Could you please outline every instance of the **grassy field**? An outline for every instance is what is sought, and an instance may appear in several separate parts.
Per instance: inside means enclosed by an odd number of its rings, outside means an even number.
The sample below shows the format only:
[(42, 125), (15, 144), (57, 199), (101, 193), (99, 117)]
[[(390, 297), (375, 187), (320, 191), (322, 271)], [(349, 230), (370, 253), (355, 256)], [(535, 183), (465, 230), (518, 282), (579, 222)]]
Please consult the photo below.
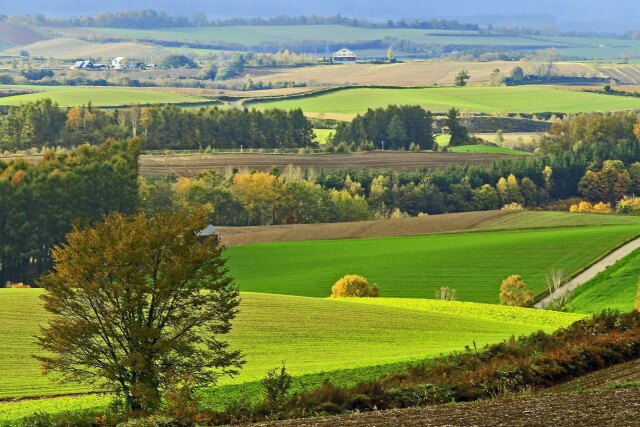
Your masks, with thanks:
[(144, 58), (149, 60), (158, 62), (162, 57), (168, 54), (168, 51), (162, 48), (145, 44), (129, 42), (107, 43), (98, 43), (67, 37), (50, 39), (38, 41), (32, 44), (16, 47), (2, 51), (3, 55), (19, 55), (20, 51), (25, 50), (32, 56), (47, 58), (66, 59), (73, 59), (86, 57), (97, 58), (102, 58), (106, 61), (109, 61), (115, 57), (120, 56), (125, 52), (128, 56), (138, 58)]
[[(11, 86), (10, 88), (28, 89), (39, 92), (27, 94), (0, 98), (0, 105), (7, 105), (12, 106), (41, 99), (48, 98), (62, 106), (86, 105), (91, 102), (95, 106), (123, 106), (135, 104), (171, 104), (208, 102), (206, 98), (184, 95), (179, 93), (141, 89), (110, 87), (80, 87), (58, 86)], [(0, 89), (9, 87), (0, 86)]]
[(504, 112), (534, 113), (545, 112), (563, 112), (568, 113), (598, 111), (610, 111), (640, 108), (640, 99), (574, 91), (570, 91), (540, 86), (522, 86), (518, 87), (488, 87), (396, 89), (353, 88), (307, 98), (263, 102), (254, 105), (262, 109), (271, 108), (281, 108), (285, 109), (300, 108), (309, 113), (322, 113), (353, 114), (364, 113), (369, 108), (384, 108), (391, 104), (422, 105), (425, 109), (435, 112), (443, 112), (453, 107), (469, 112), (499, 113)]
[(579, 214), (564, 212), (551, 212), (553, 211), (541, 212), (528, 211), (493, 218), (479, 224), (475, 228), (479, 230), (513, 230), (581, 227), (604, 226), (623, 225), (640, 227), (640, 217), (634, 216), (605, 215), (599, 214)]
[(329, 129), (315, 129), (313, 130), (316, 136), (315, 141), (319, 143), (319, 144), (323, 144), (327, 142), (327, 139), (331, 136), (335, 134), (335, 130)]
[(492, 146), (488, 145), (466, 145), (462, 146), (451, 147), (450, 151), (456, 153), (475, 153), (494, 154), (517, 155), (531, 155), (529, 153), (519, 150), (501, 147)]
[(582, 313), (596, 313), (608, 309), (620, 310), (625, 312), (633, 309), (640, 279), (640, 249), (611, 267), (574, 291), (568, 304), (568, 311)]
[[(310, 67), (249, 70), (247, 78), (274, 83), (284, 81), (306, 82), (311, 85), (317, 84), (337, 86), (352, 85), (413, 87), (431, 85), (440, 85), (449, 86), (453, 84), (456, 74), (461, 70), (467, 70), (471, 77), (469, 81), (469, 85), (488, 85), (491, 79), (492, 70), (498, 69), (507, 74), (516, 66), (520, 66), (528, 72), (534, 72), (533, 65), (520, 62), (516, 63), (512, 61), (491, 61), (487, 62), (473, 61), (453, 61), (441, 59), (436, 60), (409, 60), (405, 62), (390, 64), (375, 64), (365, 63), (351, 64), (347, 66), (321, 65)], [(593, 76), (607, 75), (609, 69), (601, 70), (589, 63), (561, 62), (556, 65), (559, 74)], [(628, 81), (618, 71), (616, 78), (624, 82)], [(630, 65), (625, 67), (625, 74), (628, 74), (628, 70), (637, 68)]]
[[(240, 313), (235, 321), (230, 340), (233, 346), (244, 351), (248, 362), (237, 380), (225, 380), (227, 384), (257, 380), (263, 377), (266, 371), (285, 361), (291, 373), (298, 375), (392, 363), (429, 357), (463, 348), (474, 341), (479, 345), (495, 342), (512, 335), (528, 334), (540, 329), (551, 330), (575, 321), (577, 316), (554, 313), (457, 303), (435, 302), (430, 306), (418, 301), (405, 300), (398, 302), (381, 300), (375, 306), (357, 301), (345, 301), (278, 295), (268, 295), (243, 293)], [(52, 395), (88, 391), (87, 387), (75, 385), (60, 385), (43, 376), (36, 361), (30, 357), (37, 352), (33, 337), (38, 334), (38, 326), (46, 321), (46, 314), (41, 307), (39, 298), (40, 290), (4, 290), (0, 291), (0, 306), (8, 308), (0, 312), (0, 323), (4, 326), (0, 331), (0, 399), (11, 397)]]
[(370, 29), (336, 25), (310, 25), (306, 26), (236, 26), (209, 28), (170, 28), (147, 30), (136, 30), (109, 28), (61, 28), (57, 30), (63, 33), (86, 36), (92, 34), (111, 37), (186, 42), (217, 43), (235, 43), (247, 46), (254, 46), (264, 43), (276, 43), (286, 45), (300, 40), (317, 41), (319, 49), (327, 43), (344, 43), (358, 41), (370, 41), (390, 38), (428, 45), (503, 47), (507, 46), (515, 48), (529, 49), (560, 48), (560, 55), (606, 59), (616, 59), (623, 55), (633, 57), (640, 52), (640, 41), (600, 38), (529, 36), (515, 36), (500, 34), (482, 35), (475, 31), (406, 29)]
[(544, 48), (553, 45), (561, 46), (565, 43), (513, 36), (479, 37), (467, 37), (479, 34), (474, 31), (407, 29), (370, 29), (336, 25), (311, 25), (305, 26), (293, 25), (291, 26), (235, 26), (208, 28), (168, 28), (148, 30), (105, 28), (93, 28), (59, 29), (61, 31), (73, 34), (85, 34), (90, 33), (115, 37), (172, 41), (212, 43), (235, 43), (247, 46), (253, 46), (262, 43), (290, 43), (302, 40), (339, 43), (347, 42), (380, 40), (389, 37), (420, 43), (426, 43), (440, 45), (495, 45), (520, 47), (529, 46)]
[(639, 234), (640, 229), (636, 223), (632, 225), (622, 225), (497, 232), (348, 240), (270, 243), (232, 247), (227, 250), (231, 271), (243, 291), (285, 294), (318, 297), (328, 297), (332, 283), (346, 274), (360, 274), (380, 285), (382, 297), (431, 298), (437, 288), (447, 285), (457, 289), (459, 300), (489, 303), (497, 303), (500, 282), (509, 275), (520, 274), (536, 294), (544, 291), (543, 277), (553, 268), (561, 268), (569, 275), (573, 275), (630, 238)]

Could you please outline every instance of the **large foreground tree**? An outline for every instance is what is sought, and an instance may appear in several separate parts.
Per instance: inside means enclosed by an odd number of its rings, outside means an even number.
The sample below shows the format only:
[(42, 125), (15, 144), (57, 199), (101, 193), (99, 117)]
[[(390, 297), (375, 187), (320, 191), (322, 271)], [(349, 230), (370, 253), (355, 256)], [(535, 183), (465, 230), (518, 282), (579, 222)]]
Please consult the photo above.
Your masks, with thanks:
[(239, 351), (233, 350), (220, 338), (229, 332), (239, 304), (238, 292), (227, 272), (221, 248), (213, 237), (199, 237), (198, 232), (207, 226), (204, 215), (179, 212), (150, 216), (143, 214), (128, 217), (121, 214), (111, 214), (94, 227), (76, 225), (67, 236), (67, 243), (53, 249), (54, 270), (38, 282), (46, 291), (42, 296), (46, 310), (53, 314), (47, 327), (43, 328), (39, 343), (48, 355), (38, 357), (45, 371), (61, 374), (63, 380), (88, 382), (122, 396), (130, 410), (151, 413), (159, 407), (164, 391), (182, 381), (199, 386), (213, 384), (220, 374), (236, 374), (243, 362)]

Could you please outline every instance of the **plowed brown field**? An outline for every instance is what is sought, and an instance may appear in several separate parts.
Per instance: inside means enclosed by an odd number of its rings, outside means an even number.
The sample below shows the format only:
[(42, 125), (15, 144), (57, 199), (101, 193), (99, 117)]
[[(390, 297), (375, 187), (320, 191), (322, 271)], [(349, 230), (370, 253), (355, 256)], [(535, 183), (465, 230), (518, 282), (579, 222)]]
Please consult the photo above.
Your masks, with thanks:
[(254, 424), (253, 427), (311, 427), (364, 426), (389, 427), (404, 426), (408, 427), (425, 426), (529, 426), (533, 427), (560, 426), (576, 427), (581, 426), (638, 426), (640, 418), (640, 390), (605, 391), (588, 393), (541, 395), (524, 398), (501, 399), (482, 402), (466, 403), (346, 415), (314, 419), (293, 420), (269, 423)]
[(439, 168), (455, 165), (489, 165), (497, 159), (512, 158), (517, 158), (517, 156), (494, 154), (448, 153), (378, 152), (370, 153), (340, 154), (331, 155), (261, 154), (248, 153), (242, 154), (225, 154), (149, 155), (142, 156), (140, 160), (140, 170), (142, 174), (175, 174), (179, 176), (192, 176), (207, 170), (225, 171), (233, 167), (240, 169), (268, 170), (275, 165), (283, 170), (290, 165), (304, 169), (315, 169), (374, 168), (419, 169), (425, 167), (430, 169)]
[(241, 227), (218, 227), (223, 243), (230, 246), (246, 244), (291, 241), (316, 240), (334, 240), (419, 235), (434, 233), (461, 231), (470, 229), (485, 221), (505, 215), (507, 211), (484, 211), (438, 215), (390, 220), (369, 221), (345, 223), (285, 225), (273, 226)]

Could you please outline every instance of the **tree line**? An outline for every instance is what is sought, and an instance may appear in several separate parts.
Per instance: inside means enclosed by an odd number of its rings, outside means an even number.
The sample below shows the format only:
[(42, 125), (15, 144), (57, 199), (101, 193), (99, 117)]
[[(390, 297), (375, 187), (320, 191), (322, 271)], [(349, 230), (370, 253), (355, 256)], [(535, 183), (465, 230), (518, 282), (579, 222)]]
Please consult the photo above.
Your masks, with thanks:
[[(437, 150), (438, 148), (435, 142), (434, 115), (420, 106), (401, 106), (391, 105), (386, 108), (370, 109), (363, 115), (358, 115), (350, 122), (340, 122), (336, 128), (336, 132), (328, 142), (335, 150), (342, 151), (371, 150), (378, 149), (419, 151), (420, 150)], [(448, 112), (442, 124), (442, 131), (450, 136), (449, 147), (470, 144), (474, 140), (469, 134), (467, 127), (462, 123), (459, 110), (451, 108)]]
[(70, 147), (85, 143), (98, 144), (108, 138), (123, 139), (140, 136), (143, 149), (203, 149), (207, 147), (224, 148), (299, 148), (314, 146), (312, 126), (300, 109), (288, 111), (273, 109), (264, 111), (231, 109), (223, 109), (215, 107), (188, 110), (173, 106), (144, 106), (136, 105), (131, 108), (111, 111), (95, 108), (90, 105), (73, 107), (65, 111), (48, 99), (11, 107), (5, 118), (0, 121), (0, 149), (13, 150), (59, 146)]
[(62, 241), (76, 219), (91, 223), (101, 219), (103, 215), (115, 211), (127, 214), (135, 212), (138, 206), (138, 159), (140, 148), (139, 141), (134, 140), (129, 142), (108, 141), (97, 147), (85, 145), (66, 155), (57, 155), (52, 151), (46, 151), (40, 163), (31, 164), (19, 159), (8, 163), (0, 161), (0, 287), (8, 281), (16, 282), (31, 281), (51, 267), (50, 249)]
[(321, 16), (317, 15), (303, 16), (284, 16), (247, 18), (237, 17), (229, 19), (210, 20), (204, 12), (196, 12), (192, 17), (180, 16), (172, 16), (164, 12), (148, 9), (142, 10), (125, 10), (117, 12), (111, 12), (99, 13), (93, 16), (83, 16), (69, 19), (48, 17), (41, 15), (20, 17), (31, 24), (46, 26), (99, 27), (143, 29), (150, 28), (185, 27), (215, 27), (238, 26), (283, 26), (306, 25), (339, 25), (363, 28), (385, 29), (392, 28), (401, 28), (479, 31), (479, 26), (475, 24), (461, 23), (456, 20), (432, 19), (427, 21), (413, 20), (408, 21), (403, 19), (398, 21), (390, 20), (383, 22), (373, 22), (366, 20), (339, 16)]

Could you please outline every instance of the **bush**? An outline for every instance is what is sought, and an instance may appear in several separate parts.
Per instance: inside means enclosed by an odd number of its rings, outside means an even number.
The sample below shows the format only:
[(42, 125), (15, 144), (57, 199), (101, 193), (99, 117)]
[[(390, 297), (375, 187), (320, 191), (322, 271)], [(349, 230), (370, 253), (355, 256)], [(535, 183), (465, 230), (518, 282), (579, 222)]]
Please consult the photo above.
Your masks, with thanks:
[(292, 384), (292, 377), (286, 370), (284, 363), (281, 368), (277, 368), (267, 372), (266, 376), (262, 381), (263, 387), (264, 387), (268, 402), (273, 407), (277, 407), (282, 400), (287, 396)]
[(569, 211), (573, 213), (589, 213), (610, 214), (614, 212), (610, 204), (601, 202), (594, 204), (592, 204), (586, 201), (581, 201), (581, 202), (571, 205)]
[(6, 288), (13, 289), (27, 289), (31, 288), (31, 286), (23, 283), (21, 282), (15, 283), (7, 282), (5, 286)]
[(631, 196), (633, 197), (626, 197), (619, 201), (616, 206), (616, 213), (621, 214), (625, 214), (640, 215), (640, 197)]
[(512, 275), (504, 280), (501, 285), (500, 298), (501, 304), (517, 307), (531, 307), (533, 302), (534, 294), (528, 290), (527, 284), (523, 280), (521, 276), (517, 275)]
[(501, 209), (501, 210), (506, 211), (519, 212), (524, 211), (524, 207), (519, 203), (517, 203), (513, 202), (515, 203), (511, 203), (504, 205)]
[(183, 55), (176, 54), (172, 54), (164, 58), (160, 63), (160, 67), (165, 69), (186, 68), (196, 68), (197, 66), (195, 62), (187, 56)]
[(358, 297), (379, 297), (379, 287), (375, 283), (370, 289), (367, 279), (361, 276), (355, 275), (346, 275), (335, 283), (332, 288), (332, 293), (331, 297), (335, 298)]

